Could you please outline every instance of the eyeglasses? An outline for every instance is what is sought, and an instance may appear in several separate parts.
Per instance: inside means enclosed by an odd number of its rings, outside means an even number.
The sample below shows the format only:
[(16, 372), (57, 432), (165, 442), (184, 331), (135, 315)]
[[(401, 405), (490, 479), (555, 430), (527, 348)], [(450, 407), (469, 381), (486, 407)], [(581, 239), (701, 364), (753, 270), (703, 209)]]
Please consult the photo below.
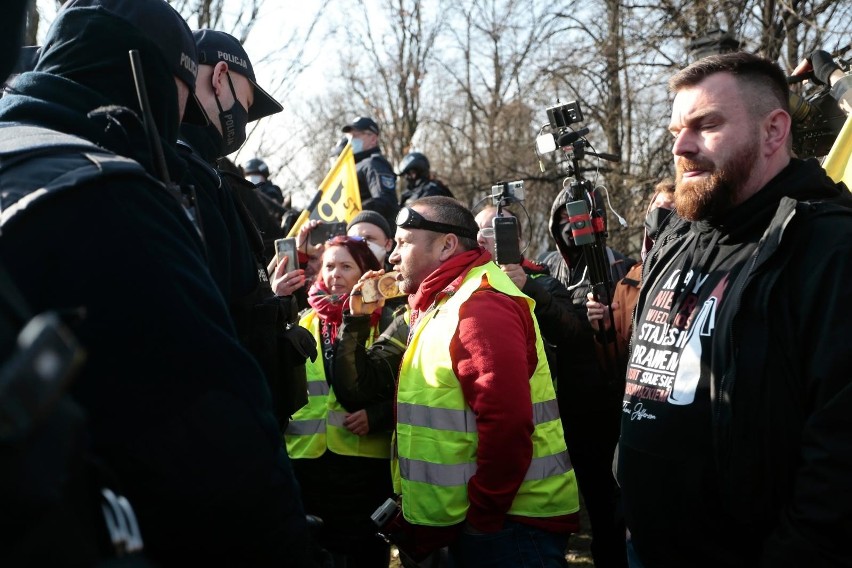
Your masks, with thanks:
[(487, 227), (479, 230), (479, 236), (480, 236), (487, 239), (494, 238), (495, 234), (495, 232), (493, 228)]
[(427, 220), (415, 210), (408, 207), (403, 207), (399, 212), (396, 218), (396, 224), (398, 228), (427, 230), (445, 234), (455, 234), (461, 237), (476, 239), (476, 233), (470, 229), (450, 224)]

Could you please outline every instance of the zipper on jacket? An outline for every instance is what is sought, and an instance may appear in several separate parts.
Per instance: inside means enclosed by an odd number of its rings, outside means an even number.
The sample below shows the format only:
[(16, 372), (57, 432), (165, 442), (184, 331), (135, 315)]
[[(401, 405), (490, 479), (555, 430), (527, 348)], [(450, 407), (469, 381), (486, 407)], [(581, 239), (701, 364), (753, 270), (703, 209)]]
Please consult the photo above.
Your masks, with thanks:
[[(729, 436), (729, 432), (722, 441), (719, 429), (722, 405), (726, 403), (724, 395), (731, 395), (735, 378), (731, 378), (729, 369), (726, 369), (719, 381), (716, 397), (711, 402), (713, 406), (713, 436), (716, 449), (717, 467), (721, 468), (723, 458), (727, 458), (728, 446), (723, 447), (723, 443), (727, 443)], [(732, 360), (736, 358), (735, 346), (733, 329), (735, 320), (740, 308), (744, 289), (752, 280), (757, 269), (757, 265), (760, 254), (767, 245), (766, 241), (762, 238), (758, 243), (752, 256), (749, 268), (737, 289), (732, 290), (734, 302), (729, 324), (727, 329), (729, 337), (729, 347)], [(795, 205), (780, 225), (780, 233), (775, 243), (775, 249), (780, 245), (786, 228), (796, 212)], [(771, 220), (764, 234), (768, 233), (774, 224)]]
[[(631, 331), (630, 338), (627, 345), (627, 363), (629, 367), (630, 352), (632, 352), (634, 333), (637, 321), (637, 309), (640, 301), (644, 302), (647, 293), (646, 282), (647, 275), (653, 262), (667, 244), (685, 235), (678, 234), (677, 229), (665, 232), (661, 245), (652, 247), (654, 254), (646, 258), (642, 266), (639, 297), (633, 307), (631, 321)], [(685, 236), (688, 237), (688, 231)]]
[[(751, 258), (751, 263), (745, 277), (741, 282), (737, 289), (733, 290), (734, 305), (727, 331), (729, 336), (729, 346), (732, 359), (735, 359), (736, 355), (733, 335), (734, 319), (741, 305), (742, 293), (749, 281), (751, 280), (756, 267), (758, 257), (763, 245), (759, 243)], [(732, 389), (732, 383), (728, 385), (728, 380), (730, 376), (728, 368), (719, 380), (719, 387), (716, 394), (715, 400), (713, 400), (714, 408), (713, 416), (715, 425), (718, 426), (720, 417), (724, 394), (729, 394)], [(721, 456), (721, 441), (718, 441), (717, 448)]]

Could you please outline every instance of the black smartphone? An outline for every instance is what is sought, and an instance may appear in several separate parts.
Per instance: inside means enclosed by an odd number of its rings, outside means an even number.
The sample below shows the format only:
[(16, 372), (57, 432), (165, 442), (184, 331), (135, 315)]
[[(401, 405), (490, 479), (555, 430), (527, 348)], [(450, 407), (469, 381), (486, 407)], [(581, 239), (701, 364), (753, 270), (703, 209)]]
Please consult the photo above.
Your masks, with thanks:
[(293, 237), (289, 237), (275, 240), (276, 262), (280, 263), (283, 257), (286, 255), (288, 259), (286, 270), (285, 272), (292, 272), (298, 268), (298, 256), (296, 243), (296, 239)]
[(513, 217), (495, 217), (492, 221), (492, 226), (494, 230), (495, 244), (495, 262), (502, 265), (511, 264), (519, 264), (522, 260), (519, 244), (518, 220)]
[(323, 222), (315, 227), (309, 234), (309, 243), (312, 245), (323, 244), (328, 240), (336, 236), (346, 234), (347, 223), (343, 222), (339, 222), (327, 223)]

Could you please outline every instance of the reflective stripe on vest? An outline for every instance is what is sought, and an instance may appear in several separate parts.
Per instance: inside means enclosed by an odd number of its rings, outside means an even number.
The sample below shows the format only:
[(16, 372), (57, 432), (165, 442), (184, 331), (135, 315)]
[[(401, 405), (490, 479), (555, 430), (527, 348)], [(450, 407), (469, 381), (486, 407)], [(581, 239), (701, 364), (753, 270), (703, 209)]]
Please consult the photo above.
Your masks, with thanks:
[[(399, 466), (400, 474), (405, 478), (412, 481), (447, 487), (465, 485), (474, 474), (477, 467), (475, 463), (466, 463), (453, 465), (437, 464), (423, 461), (399, 458)], [(531, 463), (523, 481), (542, 480), (571, 469), (571, 465), (567, 450), (561, 453), (532, 459)]]
[[(359, 436), (352, 433), (342, 425), (348, 412), (338, 402), (326, 379), (323, 357), (317, 357), (315, 361), (306, 361), (308, 404), (294, 414), (284, 434), (284, 438), (289, 456), (293, 459), (306, 459), (319, 458), (328, 448), (336, 454), (389, 459), (390, 455), (390, 433), (382, 432)], [(298, 323), (313, 334), (321, 351), (320, 320), (312, 309)], [(367, 343), (368, 347), (373, 341), (371, 336)]]
[[(468, 408), (460, 410), (422, 406), (405, 403), (398, 403), (397, 408), (397, 422), (439, 430), (446, 430), (460, 432), (476, 432), (475, 414)], [(533, 420), (536, 425), (555, 420), (560, 417), (557, 401), (554, 399), (533, 404)]]
[[(464, 520), (468, 509), (467, 482), (476, 472), (476, 450), (478, 441), (475, 416), (465, 401), (458, 379), (454, 374), (449, 345), (457, 330), (460, 306), (480, 287), (484, 276), (492, 288), (507, 295), (524, 298), (532, 316), (534, 302), (520, 292), (503, 272), (492, 262), (471, 270), (453, 296), (445, 299), (420, 322), (403, 357), (398, 390), (396, 452), (393, 468), (395, 490), (403, 494), (403, 513), (408, 522), (431, 526), (449, 526)], [(567, 452), (557, 403), (538, 325), (533, 315), (536, 335), (537, 367), (529, 381), (535, 427), (532, 434), (533, 456), (522, 483), (508, 512), (515, 515), (534, 517), (550, 517), (576, 512), (579, 508), (576, 482)]]

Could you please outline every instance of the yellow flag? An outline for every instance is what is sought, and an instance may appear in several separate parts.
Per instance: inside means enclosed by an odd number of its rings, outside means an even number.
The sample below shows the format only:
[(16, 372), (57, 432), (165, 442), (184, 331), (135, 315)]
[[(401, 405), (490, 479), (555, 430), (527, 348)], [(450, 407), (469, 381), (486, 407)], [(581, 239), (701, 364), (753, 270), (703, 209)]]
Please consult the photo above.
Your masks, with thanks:
[(301, 214), (289, 232), (287, 236), (295, 236), (303, 224), (310, 219), (317, 219), (326, 223), (335, 222), (348, 222), (361, 211), (360, 192), (355, 165), (354, 156), (351, 145), (347, 144), (339, 156), (337, 160), (320, 185), (316, 194), (309, 205)]
[(848, 188), (852, 189), (852, 115), (850, 115), (843, 126), (823, 164), (828, 176), (836, 182), (844, 182)]

